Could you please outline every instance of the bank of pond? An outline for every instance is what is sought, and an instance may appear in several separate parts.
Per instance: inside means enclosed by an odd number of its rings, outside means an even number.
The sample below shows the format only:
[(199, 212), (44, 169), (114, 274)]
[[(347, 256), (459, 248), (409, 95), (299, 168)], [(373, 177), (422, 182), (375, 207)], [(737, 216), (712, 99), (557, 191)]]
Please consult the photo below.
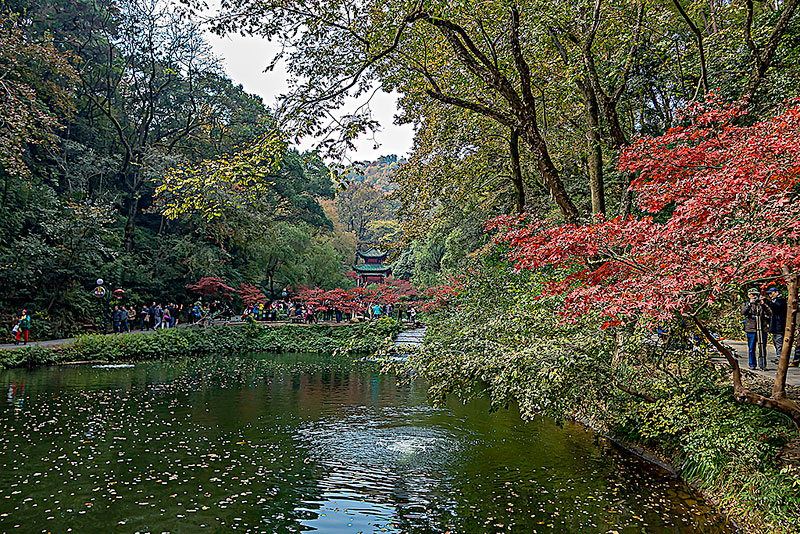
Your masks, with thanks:
[(254, 323), (232, 326), (219, 325), (208, 328), (196, 327), (179, 328), (115, 335), (85, 335), (63, 345), (46, 347), (33, 345), (9, 350), (0, 350), (0, 369), (85, 361), (126, 361), (165, 360), (189, 356), (238, 354), (245, 352), (304, 352), (370, 354), (382, 348), (403, 328), (399, 322), (390, 318), (382, 318), (377, 321), (339, 325), (292, 325), (260, 326)]
[(184, 532), (214, 531), (362, 533), (511, 532), (727, 533), (734, 528), (691, 488), (673, 476), (629, 454), (581, 426), (542, 419), (524, 422), (513, 408), (491, 412), (482, 400), (435, 407), (428, 403), (425, 384), (380, 373), (375, 364), (342, 354), (259, 353), (200, 355), (157, 361), (118, 362), (8, 369), (0, 373), (0, 385), (7, 394), (0, 413), (0, 503), (0, 531), (51, 532)]

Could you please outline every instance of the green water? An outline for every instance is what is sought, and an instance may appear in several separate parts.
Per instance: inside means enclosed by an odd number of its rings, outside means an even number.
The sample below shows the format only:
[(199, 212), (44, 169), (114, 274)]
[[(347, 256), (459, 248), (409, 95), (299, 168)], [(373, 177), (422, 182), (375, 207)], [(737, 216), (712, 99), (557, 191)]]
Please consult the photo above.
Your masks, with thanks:
[(4, 371), (0, 383), (8, 398), (0, 410), (0, 532), (198, 532), (445, 533), (546, 532), (693, 533), (731, 532), (731, 528), (688, 487), (575, 425), (558, 426), (547, 420), (523, 422), (513, 410), (489, 413), (484, 403), (435, 408), (427, 403), (423, 384), (403, 385), (365, 365), (314, 355), (254, 355), (138, 364), (128, 368), (98, 368), (87, 365)]

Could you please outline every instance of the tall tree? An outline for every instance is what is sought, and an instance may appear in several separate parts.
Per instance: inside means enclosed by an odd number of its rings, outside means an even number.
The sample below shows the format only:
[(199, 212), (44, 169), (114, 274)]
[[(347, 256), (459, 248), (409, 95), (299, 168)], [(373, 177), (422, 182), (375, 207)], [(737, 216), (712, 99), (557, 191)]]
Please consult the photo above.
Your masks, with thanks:
[[(691, 125), (675, 128), (661, 137), (642, 139), (625, 152), (621, 161), (625, 170), (639, 173), (633, 184), (638, 207), (646, 216), (627, 219), (600, 220), (590, 225), (570, 226), (540, 221), (518, 227), (506, 220), (498, 222), (507, 231), (499, 238), (510, 245), (510, 256), (519, 268), (558, 268), (568, 274), (561, 283), (551, 284), (544, 293), (566, 294), (565, 313), (578, 316), (597, 313), (614, 325), (626, 320), (648, 324), (682, 317), (694, 322), (704, 337), (724, 355), (732, 369), (734, 395), (739, 402), (764, 406), (788, 414), (800, 427), (800, 406), (786, 397), (786, 372), (794, 337), (800, 273), (800, 205), (796, 193), (800, 180), (800, 107), (795, 106), (769, 119), (747, 127), (736, 124), (744, 118), (741, 108), (712, 105), (706, 107), (694, 106)], [(789, 305), (784, 344), (772, 393), (768, 398), (744, 387), (737, 358), (710, 332), (705, 319), (710, 310), (729, 303), (751, 286), (775, 279), (782, 280), (789, 290)]]

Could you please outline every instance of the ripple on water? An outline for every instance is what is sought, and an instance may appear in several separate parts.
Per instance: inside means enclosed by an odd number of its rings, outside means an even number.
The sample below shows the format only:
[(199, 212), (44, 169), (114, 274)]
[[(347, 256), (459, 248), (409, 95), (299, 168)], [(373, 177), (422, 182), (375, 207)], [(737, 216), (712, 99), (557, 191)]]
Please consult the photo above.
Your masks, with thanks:
[(690, 489), (620, 453), (570, 424), (559, 427), (545, 419), (526, 424), (510, 409), (489, 413), (486, 404), (453, 405), (441, 410), (426, 404), (424, 387), (402, 385), (369, 369), (315, 355), (290, 357), (267, 355), (259, 357), (193, 359), (138, 364), (133, 368), (94, 369), (90, 366), (7, 371), (0, 374), (7, 401), (0, 409), (0, 531), (163, 532), (241, 531), (283, 533), (313, 530), (327, 534), (451, 532), (481, 534), (488, 532), (649, 533), (711, 534), (731, 531)]

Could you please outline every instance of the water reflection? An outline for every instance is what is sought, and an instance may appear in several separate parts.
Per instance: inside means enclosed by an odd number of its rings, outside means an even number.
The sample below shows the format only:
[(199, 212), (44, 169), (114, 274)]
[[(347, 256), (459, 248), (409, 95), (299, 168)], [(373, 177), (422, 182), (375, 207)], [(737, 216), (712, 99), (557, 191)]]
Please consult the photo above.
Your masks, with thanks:
[(97, 368), (78, 366), (6, 371), (0, 375), (0, 385), (8, 389), (8, 401), (0, 412), (0, 532), (19, 528), (31, 532), (178, 532), (215, 531), (361, 533), (608, 532), (729, 533), (729, 527), (689, 489), (575, 425), (559, 427), (546, 420), (524, 423), (513, 410), (491, 413), (483, 403), (435, 409), (426, 403), (423, 385), (403, 386), (363, 364), (314, 355), (261, 356), (139, 364), (132, 368)]
[(23, 381), (19, 383), (17, 381), (13, 381), (8, 385), (7, 398), (8, 404), (12, 406), (16, 419), (23, 410), (25, 397), (25, 382)]

